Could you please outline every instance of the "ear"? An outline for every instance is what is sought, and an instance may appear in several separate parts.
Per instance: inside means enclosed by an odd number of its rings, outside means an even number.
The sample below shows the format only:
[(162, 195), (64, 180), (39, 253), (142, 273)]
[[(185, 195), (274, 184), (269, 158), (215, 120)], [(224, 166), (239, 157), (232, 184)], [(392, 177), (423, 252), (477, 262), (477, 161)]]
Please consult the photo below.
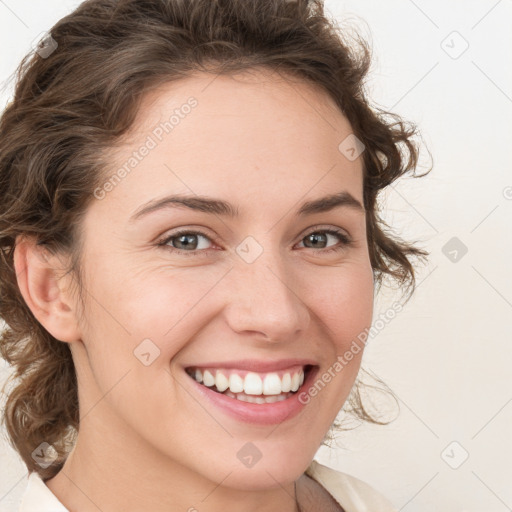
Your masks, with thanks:
[(20, 291), (27, 305), (41, 325), (56, 339), (65, 342), (71, 342), (80, 340), (81, 334), (78, 327), (76, 307), (70, 293), (69, 280), (69, 275), (59, 278), (64, 269), (63, 262), (58, 256), (52, 254), (43, 246), (37, 245), (35, 237), (17, 236), (14, 255), (14, 265), (17, 280)]

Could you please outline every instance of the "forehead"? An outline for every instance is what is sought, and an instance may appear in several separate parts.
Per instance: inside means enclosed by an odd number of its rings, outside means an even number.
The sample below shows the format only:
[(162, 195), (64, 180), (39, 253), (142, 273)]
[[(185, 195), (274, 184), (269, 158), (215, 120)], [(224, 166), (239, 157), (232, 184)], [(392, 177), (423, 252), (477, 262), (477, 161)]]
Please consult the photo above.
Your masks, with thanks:
[(350, 124), (329, 95), (318, 86), (295, 79), (291, 82), (281, 75), (254, 71), (233, 76), (202, 73), (177, 81), (162, 84), (146, 93), (130, 131), (108, 157), (110, 175), (129, 161), (133, 152), (145, 146), (150, 147), (109, 195), (108, 200), (123, 203), (132, 211), (144, 202), (169, 193), (191, 193), (229, 198), (236, 194), (238, 204), (258, 202), (258, 198), (298, 200), (346, 190), (362, 201), (362, 159), (348, 160), (338, 147), (352, 132)]

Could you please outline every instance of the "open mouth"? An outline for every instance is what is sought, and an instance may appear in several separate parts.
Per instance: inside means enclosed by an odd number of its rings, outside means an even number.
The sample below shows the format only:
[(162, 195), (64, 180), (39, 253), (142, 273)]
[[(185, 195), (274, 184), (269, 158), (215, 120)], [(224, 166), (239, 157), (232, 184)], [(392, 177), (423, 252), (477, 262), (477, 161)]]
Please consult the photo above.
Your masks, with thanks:
[(293, 366), (283, 370), (262, 373), (236, 369), (202, 368), (192, 366), (185, 369), (186, 373), (198, 383), (216, 392), (240, 401), (261, 404), (283, 401), (297, 394), (314, 367), (313, 365)]

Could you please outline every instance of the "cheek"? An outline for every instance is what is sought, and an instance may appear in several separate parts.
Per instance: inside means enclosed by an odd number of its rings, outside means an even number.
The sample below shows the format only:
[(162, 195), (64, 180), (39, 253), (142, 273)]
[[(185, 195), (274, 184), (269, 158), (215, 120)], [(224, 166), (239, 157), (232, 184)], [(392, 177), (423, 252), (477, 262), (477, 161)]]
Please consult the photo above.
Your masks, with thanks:
[(188, 272), (184, 270), (176, 270), (159, 273), (153, 273), (145, 279), (138, 280), (131, 285), (129, 291), (130, 298), (122, 307), (121, 315), (126, 318), (126, 322), (131, 334), (131, 338), (139, 343), (145, 339), (151, 339), (158, 347), (160, 351), (159, 359), (155, 361), (155, 367), (168, 366), (170, 360), (187, 345), (192, 338), (207, 324), (216, 311), (215, 304), (209, 301), (214, 295), (207, 295), (222, 275), (222, 272), (202, 272), (197, 269), (188, 269)]
[[(364, 342), (366, 334), (371, 325), (373, 313), (374, 283), (371, 265), (355, 264), (349, 265), (333, 275), (330, 281), (324, 288), (323, 298), (317, 296), (314, 300), (322, 301), (323, 306), (317, 312), (318, 316), (328, 328), (327, 336), (331, 341), (334, 352), (330, 358), (332, 362), (322, 374), (317, 376), (316, 391), (313, 392), (322, 404), (321, 409), (327, 418), (327, 424), (331, 424), (338, 412), (344, 404), (357, 377), (364, 350)], [(323, 392), (324, 388), (330, 391)]]
[(178, 341), (174, 345), (168, 340), (182, 340), (181, 335), (187, 327), (187, 337), (190, 337), (190, 325), (200, 326), (199, 316), (202, 309), (201, 301), (219, 278), (215, 273), (198, 272), (197, 269), (166, 269), (160, 272), (154, 269), (150, 272), (133, 270), (125, 271), (122, 276), (110, 272), (101, 279), (95, 275), (94, 297), (101, 297), (101, 301), (91, 299), (87, 317), (95, 319), (94, 337), (102, 337), (102, 333), (109, 333), (113, 343), (117, 339), (117, 350), (132, 352), (143, 340), (151, 339), (167, 359), (181, 348)]
[(309, 306), (326, 328), (325, 336), (333, 341), (337, 354), (343, 353), (358, 336), (371, 326), (373, 311), (374, 288), (373, 273), (370, 265), (353, 264), (342, 268), (330, 269), (330, 274), (316, 279), (314, 285), (307, 292)]

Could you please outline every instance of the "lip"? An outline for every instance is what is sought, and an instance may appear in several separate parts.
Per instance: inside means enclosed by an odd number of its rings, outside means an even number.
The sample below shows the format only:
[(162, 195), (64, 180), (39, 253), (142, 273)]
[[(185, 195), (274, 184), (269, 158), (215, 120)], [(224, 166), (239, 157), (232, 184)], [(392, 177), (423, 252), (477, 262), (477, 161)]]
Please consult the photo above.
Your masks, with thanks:
[(260, 373), (264, 373), (288, 369), (289, 368), (295, 366), (304, 366), (308, 365), (313, 366), (318, 366), (318, 362), (310, 359), (284, 359), (276, 361), (276, 360), (254, 360), (244, 359), (246, 360), (210, 362), (203, 364), (186, 365), (184, 368), (188, 368), (209, 369), (213, 368), (222, 369), (238, 369)]
[[(185, 372), (190, 383), (193, 389), (200, 397), (201, 401), (205, 401), (224, 413), (241, 422), (262, 425), (274, 425), (291, 419), (298, 415), (304, 408), (306, 404), (301, 403), (298, 398), (301, 392), (309, 388), (320, 367), (316, 365), (309, 368), (306, 375), (303, 383), (295, 393), (287, 399), (278, 402), (259, 404), (240, 401), (213, 390), (199, 383), (192, 377)], [(290, 362), (291, 360), (287, 360), (286, 365), (291, 366)], [(252, 360), (250, 369), (255, 368)], [(297, 360), (292, 360), (297, 364), (302, 364)], [(277, 368), (274, 362), (273, 370)], [(234, 368), (240, 368), (240, 366), (234, 366)], [(235, 363), (239, 365), (241, 361)], [(193, 366), (199, 368), (202, 366)], [(264, 368), (268, 368), (267, 364)]]

